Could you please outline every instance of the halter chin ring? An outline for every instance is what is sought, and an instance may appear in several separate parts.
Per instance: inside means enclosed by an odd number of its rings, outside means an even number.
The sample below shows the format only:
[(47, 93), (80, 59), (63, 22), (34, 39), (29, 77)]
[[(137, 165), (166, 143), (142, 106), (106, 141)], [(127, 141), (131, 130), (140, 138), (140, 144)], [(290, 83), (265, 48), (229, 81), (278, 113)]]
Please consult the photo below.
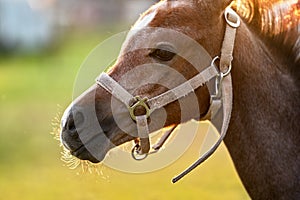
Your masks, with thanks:
[(141, 147), (137, 142), (136, 145), (132, 148), (131, 155), (134, 160), (140, 161), (145, 159), (148, 155), (146, 152), (146, 154), (142, 154), (140, 153), (141, 151)]
[(150, 114), (150, 109), (146, 102), (147, 102), (148, 99), (146, 98), (142, 98), (139, 96), (137, 96), (133, 98), (133, 102), (134, 101), (133, 105), (128, 106), (128, 108), (131, 118), (135, 121), (136, 121), (136, 117), (135, 112), (136, 108), (140, 107), (144, 108), (145, 112), (146, 113), (142, 115), (144, 115), (148, 118), (149, 117), (151, 113)]

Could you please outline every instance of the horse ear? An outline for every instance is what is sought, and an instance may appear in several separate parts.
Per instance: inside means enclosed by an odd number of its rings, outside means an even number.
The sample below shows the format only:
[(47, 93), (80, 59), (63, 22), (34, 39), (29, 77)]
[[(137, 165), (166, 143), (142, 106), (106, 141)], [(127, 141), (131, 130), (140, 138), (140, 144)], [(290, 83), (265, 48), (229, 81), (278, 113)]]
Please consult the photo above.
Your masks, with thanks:
[(209, 9), (213, 12), (220, 13), (225, 10), (225, 8), (229, 6), (233, 1), (234, 0), (193, 0), (195, 4), (203, 9), (205, 9), (203, 8)]

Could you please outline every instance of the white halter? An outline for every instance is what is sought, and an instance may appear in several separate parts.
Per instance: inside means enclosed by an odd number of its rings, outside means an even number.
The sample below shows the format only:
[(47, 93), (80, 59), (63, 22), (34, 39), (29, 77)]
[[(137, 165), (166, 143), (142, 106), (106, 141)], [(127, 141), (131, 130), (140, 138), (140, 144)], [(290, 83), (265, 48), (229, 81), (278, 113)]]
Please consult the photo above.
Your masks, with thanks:
[[(137, 123), (138, 136), (140, 139), (140, 144), (135, 150), (137, 154), (141, 155), (143, 160), (149, 153), (150, 149), (149, 132), (147, 119), (148, 119), (152, 112), (188, 95), (211, 80), (215, 77), (217, 81), (215, 90), (215, 95), (211, 97), (211, 102), (209, 110), (205, 118), (209, 119), (213, 118), (217, 111), (222, 107), (224, 116), (223, 119), (220, 137), (216, 143), (202, 156), (192, 165), (178, 176), (173, 179), (172, 182), (176, 182), (203, 162), (210, 156), (211, 156), (221, 143), (226, 135), (230, 120), (232, 107), (232, 84), (230, 72), (231, 72), (231, 66), (236, 30), (240, 23), (240, 17), (230, 8), (226, 8), (224, 15), (227, 23), (221, 54), (219, 70), (214, 63), (220, 57), (215, 57), (212, 62), (211, 65), (189, 80), (176, 87), (150, 99), (144, 98), (143, 99), (138, 96), (135, 97), (124, 89), (120, 84), (113, 79), (108, 74), (103, 73), (97, 78), (96, 82), (116, 98), (127, 106), (131, 117)], [(135, 115), (135, 109), (138, 107), (144, 109), (144, 115)]]

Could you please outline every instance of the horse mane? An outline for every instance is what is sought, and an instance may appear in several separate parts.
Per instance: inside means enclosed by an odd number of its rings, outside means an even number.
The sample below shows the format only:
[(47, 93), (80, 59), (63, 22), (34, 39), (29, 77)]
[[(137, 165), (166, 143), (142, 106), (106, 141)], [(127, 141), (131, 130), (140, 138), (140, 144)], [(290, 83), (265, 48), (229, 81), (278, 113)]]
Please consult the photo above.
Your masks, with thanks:
[(233, 0), (232, 5), (239, 13), (243, 18), (249, 22), (256, 21), (261, 27), (261, 31), (265, 34), (274, 35), (289, 31), (289, 30), (294, 28), (299, 25), (300, 13), (300, 0)]
[(258, 28), (260, 35), (270, 40), (273, 45), (279, 49), (282, 49), (289, 58), (290, 59), (292, 57), (295, 66), (300, 66), (300, 1), (298, 0), (234, 0), (231, 5), (239, 14), (243, 18), (245, 22)]

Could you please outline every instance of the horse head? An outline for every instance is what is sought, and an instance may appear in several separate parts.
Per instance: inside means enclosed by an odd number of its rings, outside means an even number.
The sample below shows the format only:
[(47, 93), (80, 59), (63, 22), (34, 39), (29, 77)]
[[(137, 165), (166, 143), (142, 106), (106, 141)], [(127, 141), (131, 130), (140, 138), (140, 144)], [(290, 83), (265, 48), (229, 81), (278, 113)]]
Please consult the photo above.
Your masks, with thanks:
[[(232, 2), (220, 0), (216, 1), (208, 0), (199, 1), (193, 0), (187, 1), (181, 0), (177, 1), (167, 0), (154, 5), (139, 18), (128, 35), (117, 60), (107, 73), (116, 82), (132, 95), (149, 99), (159, 95), (189, 80), (210, 64), (213, 56), (219, 55), (223, 40), (226, 22), (222, 19), (224, 10)], [(110, 93), (98, 84), (95, 84), (75, 100), (66, 110), (62, 119), (62, 125), (61, 140), (65, 147), (76, 157), (96, 163), (102, 161), (109, 150), (115, 147), (138, 137), (135, 122), (131, 117), (127, 107)], [(210, 104), (210, 96), (208, 87), (204, 84), (192, 93), (179, 100), (174, 101), (163, 107), (154, 111), (148, 119), (150, 132), (172, 125), (176, 125), (192, 119), (200, 120), (207, 114)], [(144, 114), (145, 108), (137, 106), (134, 111), (136, 116)]]

